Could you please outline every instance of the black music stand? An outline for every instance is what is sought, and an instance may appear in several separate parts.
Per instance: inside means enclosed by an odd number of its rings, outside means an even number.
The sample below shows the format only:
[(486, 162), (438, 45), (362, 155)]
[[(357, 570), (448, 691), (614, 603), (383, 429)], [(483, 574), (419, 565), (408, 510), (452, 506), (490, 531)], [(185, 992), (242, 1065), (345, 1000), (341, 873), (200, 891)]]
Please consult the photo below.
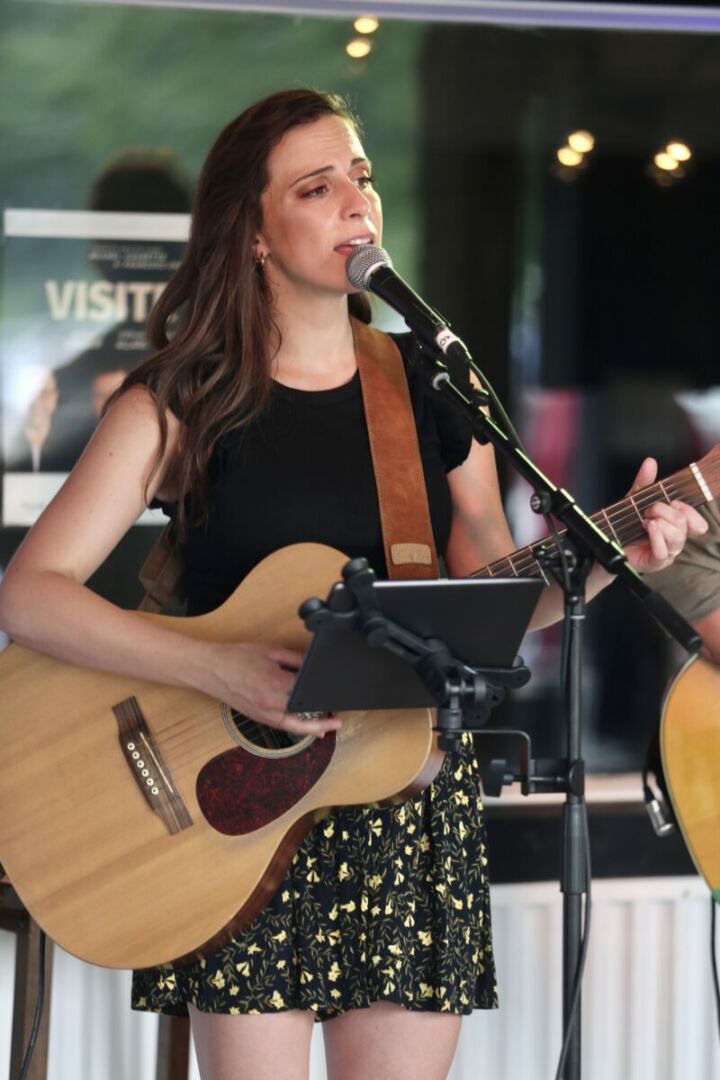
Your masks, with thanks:
[(544, 584), (536, 579), (478, 579), (411, 581), (378, 581), (365, 559), (356, 559), (343, 566), (343, 582), (333, 586), (325, 602), (316, 598), (306, 601), (298, 611), (314, 635), (290, 697), (289, 710), (299, 713), (425, 707), (438, 707), (439, 746), (446, 750), (456, 750), (462, 731), (472, 731), (487, 720), (492, 709), (504, 699), (506, 689), (524, 685), (531, 675), (516, 653)]

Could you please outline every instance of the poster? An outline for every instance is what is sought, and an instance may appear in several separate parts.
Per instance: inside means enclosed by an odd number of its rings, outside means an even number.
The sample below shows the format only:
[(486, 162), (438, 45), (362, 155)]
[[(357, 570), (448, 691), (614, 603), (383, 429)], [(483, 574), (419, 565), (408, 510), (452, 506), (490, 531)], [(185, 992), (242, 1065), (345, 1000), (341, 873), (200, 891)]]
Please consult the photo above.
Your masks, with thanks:
[[(7, 209), (4, 213), (2, 292), (2, 380), (0, 390), (3, 460), (2, 525), (29, 526), (34, 522), (61, 485), (92, 434), (104, 404), (130, 370), (150, 353), (144, 328), (152, 307), (181, 260), (189, 228), (188, 215)], [(138, 524), (157, 524), (165, 521), (159, 511), (145, 511)]]

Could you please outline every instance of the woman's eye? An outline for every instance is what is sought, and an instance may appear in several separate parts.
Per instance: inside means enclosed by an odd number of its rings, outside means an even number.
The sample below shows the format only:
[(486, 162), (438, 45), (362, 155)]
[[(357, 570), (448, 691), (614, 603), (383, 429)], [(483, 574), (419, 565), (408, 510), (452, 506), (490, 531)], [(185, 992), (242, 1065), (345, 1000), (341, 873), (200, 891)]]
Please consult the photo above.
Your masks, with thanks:
[(363, 188), (369, 187), (375, 185), (376, 181), (376, 176), (367, 174), (369, 175), (363, 175), (358, 178), (358, 184)]
[(323, 193), (327, 190), (327, 185), (322, 184), (310, 190), (303, 193), (302, 196), (304, 198), (310, 198), (315, 197)]

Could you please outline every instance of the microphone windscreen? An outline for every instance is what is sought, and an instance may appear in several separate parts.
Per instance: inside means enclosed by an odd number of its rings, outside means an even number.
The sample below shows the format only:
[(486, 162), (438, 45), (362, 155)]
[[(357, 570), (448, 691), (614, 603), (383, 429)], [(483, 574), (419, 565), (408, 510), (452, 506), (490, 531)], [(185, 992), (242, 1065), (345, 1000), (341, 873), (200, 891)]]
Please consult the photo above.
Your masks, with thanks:
[(370, 272), (378, 266), (384, 266), (392, 268), (392, 261), (389, 255), (383, 248), (371, 245), (366, 245), (360, 247), (349, 256), (346, 262), (346, 276), (353, 287), (359, 289), (366, 289)]

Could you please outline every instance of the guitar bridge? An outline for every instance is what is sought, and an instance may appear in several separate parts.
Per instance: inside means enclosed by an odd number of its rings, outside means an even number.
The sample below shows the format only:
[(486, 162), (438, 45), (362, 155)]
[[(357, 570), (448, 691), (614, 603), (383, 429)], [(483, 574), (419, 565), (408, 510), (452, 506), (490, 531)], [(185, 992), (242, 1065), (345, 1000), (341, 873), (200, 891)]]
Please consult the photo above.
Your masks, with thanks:
[(118, 723), (120, 746), (133, 778), (148, 805), (164, 822), (170, 834), (175, 834), (192, 825), (192, 818), (180, 794), (168, 764), (164, 758), (147, 724), (137, 699), (133, 696), (113, 706), (112, 710)]

